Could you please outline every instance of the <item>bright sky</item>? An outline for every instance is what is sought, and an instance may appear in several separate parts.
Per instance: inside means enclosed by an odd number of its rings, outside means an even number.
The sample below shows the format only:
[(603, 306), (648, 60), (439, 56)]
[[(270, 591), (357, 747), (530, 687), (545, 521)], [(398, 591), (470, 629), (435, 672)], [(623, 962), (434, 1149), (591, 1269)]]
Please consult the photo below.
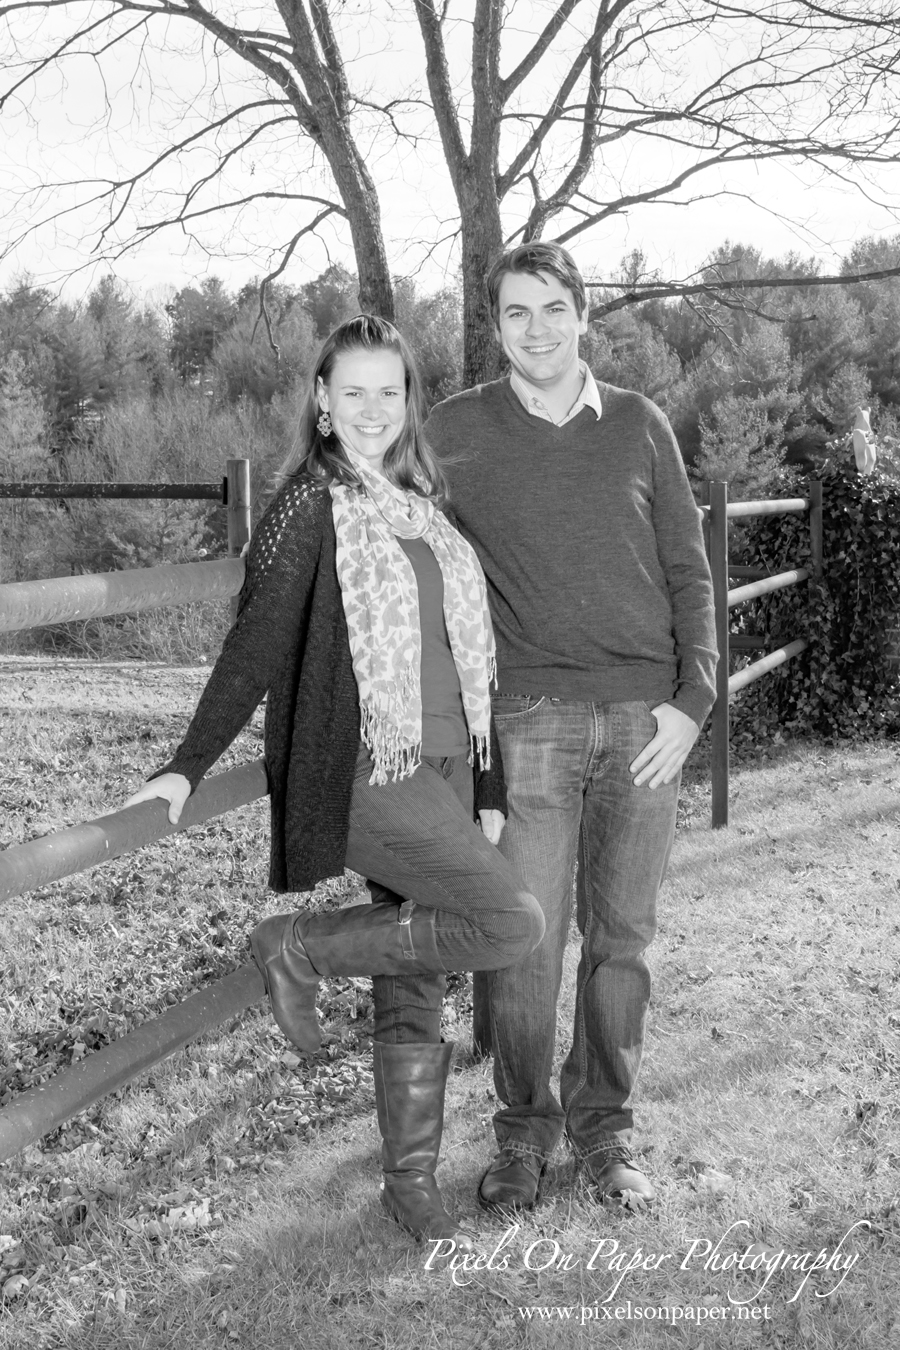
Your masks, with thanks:
[[(246, 102), (266, 97), (266, 85), (235, 59), (198, 42), (189, 23), (153, 19), (142, 38), (115, 48), (99, 63), (89, 56), (74, 56), (62, 73), (50, 68), (36, 85), (27, 83), (0, 113), (0, 182), (5, 183), (0, 210), (0, 288), (27, 270), (39, 283), (62, 284), (71, 299), (84, 292), (110, 265), (94, 261), (103, 210), (88, 203), (106, 181), (134, 172), (173, 137), (182, 136), (211, 111), (220, 117), (227, 106), (215, 89), (217, 75)], [(639, 249), (667, 277), (685, 277), (727, 238), (778, 256), (791, 250), (818, 256), (828, 271), (860, 236), (900, 233), (900, 169), (879, 169), (877, 191), (866, 196), (816, 169), (769, 163), (734, 167), (703, 186), (725, 194), (689, 205), (645, 205), (607, 221), (569, 245), (586, 276), (608, 276), (630, 250)], [(459, 258), (447, 238), (455, 227), (455, 203), (429, 117), (411, 105), (403, 114), (405, 128), (420, 135), (419, 143), (399, 145), (364, 124), (358, 138), (378, 187), (389, 254), (395, 275), (415, 273), (427, 290), (450, 278)], [(161, 298), (170, 290), (215, 273), (231, 288), (272, 268), (282, 246), (316, 207), (268, 199), (227, 222), (219, 215), (205, 216), (196, 241), (175, 227), (147, 239), (138, 252), (123, 255), (112, 269), (138, 292)], [(346, 0), (336, 5), (350, 80), (356, 94), (418, 97), (423, 91), (421, 44), (411, 9), (377, 0)], [(223, 194), (237, 199), (261, 188), (331, 196), (328, 182), (291, 126), (287, 125), (234, 157)], [(658, 180), (686, 164), (683, 152), (663, 142), (610, 149), (603, 165), (602, 190)], [(187, 184), (212, 170), (213, 155), (199, 143), (166, 162), (155, 179), (156, 198), (137, 192), (133, 221), (173, 208)], [(298, 285), (337, 260), (353, 268), (348, 231), (330, 220), (298, 249), (283, 279)], [(666, 56), (666, 78), (675, 92), (705, 82), (720, 53), (696, 36), (687, 48), (673, 42)], [(552, 7), (547, 0), (518, 0), (510, 8), (503, 70), (510, 69)], [(16, 31), (19, 59), (41, 52), (60, 31), (65, 11), (55, 11), (44, 26), (27, 15)], [(471, 33), (466, 4), (459, 0), (450, 12), (461, 16), (451, 35), (451, 55), (465, 112), (465, 81)], [(268, 6), (232, 2), (245, 28), (282, 28)], [(9, 38), (0, 32), (0, 57), (6, 89), (17, 70)], [(512, 201), (504, 221), (511, 231), (522, 219), (522, 204)], [(528, 107), (546, 107), (547, 84), (536, 88)], [(212, 183), (196, 204), (210, 206), (219, 190)], [(78, 201), (85, 207), (73, 216), (64, 210)]]

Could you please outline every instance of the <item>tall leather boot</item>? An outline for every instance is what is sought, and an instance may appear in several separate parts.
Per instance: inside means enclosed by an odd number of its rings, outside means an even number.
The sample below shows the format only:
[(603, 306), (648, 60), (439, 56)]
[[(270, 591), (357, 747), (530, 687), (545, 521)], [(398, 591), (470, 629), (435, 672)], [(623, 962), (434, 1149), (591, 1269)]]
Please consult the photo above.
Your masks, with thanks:
[(474, 1250), (474, 1242), (445, 1210), (435, 1178), (442, 1134), (445, 1091), (453, 1044), (392, 1044), (377, 1042), (373, 1043), (373, 1064), (378, 1122), (383, 1141), (382, 1152), (384, 1179), (381, 1200), (388, 1213), (418, 1240), (453, 1239), (461, 1253)]
[(435, 941), (435, 912), (406, 900), (398, 909), (386, 904), (353, 906), (323, 914), (296, 913), (271, 916), (258, 925), (250, 935), (251, 952), (261, 972), (276, 1022), (288, 1039), (303, 1051), (314, 1052), (321, 1042), (316, 1013), (316, 991), (321, 975), (355, 976), (443, 971)]

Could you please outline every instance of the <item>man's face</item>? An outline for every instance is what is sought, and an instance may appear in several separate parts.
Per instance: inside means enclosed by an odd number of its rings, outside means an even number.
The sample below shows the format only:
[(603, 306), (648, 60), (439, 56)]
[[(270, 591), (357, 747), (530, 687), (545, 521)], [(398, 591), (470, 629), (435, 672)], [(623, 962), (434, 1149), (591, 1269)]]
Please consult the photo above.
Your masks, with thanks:
[(579, 318), (573, 294), (553, 275), (541, 272), (536, 275), (525, 273), (505, 273), (500, 284), (496, 335), (513, 368), (532, 385), (548, 389), (566, 380), (578, 361), (578, 337), (587, 330), (587, 312)]

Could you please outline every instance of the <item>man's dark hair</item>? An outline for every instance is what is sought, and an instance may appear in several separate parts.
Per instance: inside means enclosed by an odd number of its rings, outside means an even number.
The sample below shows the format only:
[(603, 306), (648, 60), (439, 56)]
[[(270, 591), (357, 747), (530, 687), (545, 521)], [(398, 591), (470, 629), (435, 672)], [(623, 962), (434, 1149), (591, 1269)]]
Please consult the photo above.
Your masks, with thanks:
[(583, 279), (571, 255), (560, 245), (548, 242), (535, 242), (520, 245), (501, 254), (491, 266), (486, 278), (486, 287), (493, 319), (496, 324), (499, 318), (499, 291), (503, 277), (508, 273), (548, 274), (553, 276), (572, 294), (579, 319), (584, 312), (586, 304), (586, 293)]

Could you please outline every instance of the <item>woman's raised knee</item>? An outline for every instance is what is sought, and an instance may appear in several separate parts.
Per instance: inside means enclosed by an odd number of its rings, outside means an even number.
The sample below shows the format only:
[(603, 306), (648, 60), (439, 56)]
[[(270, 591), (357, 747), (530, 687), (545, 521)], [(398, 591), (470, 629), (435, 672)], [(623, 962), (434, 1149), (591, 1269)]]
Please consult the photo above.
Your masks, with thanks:
[(495, 933), (494, 942), (497, 968), (518, 963), (527, 957), (539, 944), (543, 938), (546, 926), (542, 910), (536, 898), (526, 890), (516, 891), (516, 908), (505, 911)]

